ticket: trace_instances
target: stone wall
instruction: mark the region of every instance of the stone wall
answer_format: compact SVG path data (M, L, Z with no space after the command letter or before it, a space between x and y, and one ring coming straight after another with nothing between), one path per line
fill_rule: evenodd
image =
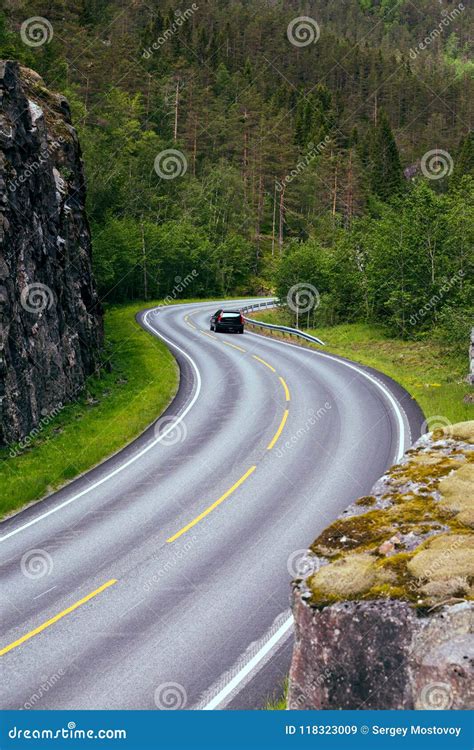
M64 97L50 92L36 73L11 61L0 61L0 426L0 444L18 441L63 404L75 398L83 386L87 377L98 367L102 335L102 315L91 270L91 238L85 211L85 184L79 144L76 132L72 126L69 107Z

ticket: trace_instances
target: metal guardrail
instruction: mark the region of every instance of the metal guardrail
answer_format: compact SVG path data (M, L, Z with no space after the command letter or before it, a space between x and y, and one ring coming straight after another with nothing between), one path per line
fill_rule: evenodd
M325 343L320 339L304 332L299 329L290 327L271 324L251 318L249 318L243 315L245 321L253 325L260 327L285 333L291 336L295 336L317 344L325 346ZM279 305L279 300L275 298L261 303L257 303L243 307L242 309L242 313L254 312L255 310L268 309Z

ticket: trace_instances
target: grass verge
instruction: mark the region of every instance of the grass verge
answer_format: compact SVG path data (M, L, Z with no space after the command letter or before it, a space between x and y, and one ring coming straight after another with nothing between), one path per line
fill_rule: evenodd
M272 697L268 699L265 705L264 710L286 710L287 704L288 682L288 678L285 679L282 685L275 693Z
M326 347L315 347L347 358L372 367L390 376L404 387L418 402L427 418L432 420L433 426L444 419L454 423L474 419L474 405L465 402L463 398L474 390L465 380L468 371L467 346L466 341L466 357L455 356L437 343L429 340L417 341L403 341L389 336L381 327L363 323L353 323L307 331L326 342ZM278 311L257 312L254 317L270 323L286 324Z
M134 439L166 408L176 391L178 384L178 370L175 360L162 342L145 331L136 323L134 316L139 310L157 303L137 303L107 309L105 317L105 331L106 337L105 358L110 364L110 372L103 372L99 378L90 378L84 393L77 401L64 407L56 417L31 442L18 456L11 457L10 452L15 446L0 450L0 516L4 516L35 500L44 496L102 461Z

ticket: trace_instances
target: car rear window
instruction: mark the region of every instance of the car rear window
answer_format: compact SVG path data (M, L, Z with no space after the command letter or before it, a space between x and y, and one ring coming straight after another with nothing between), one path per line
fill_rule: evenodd
M240 313L236 312L223 312L222 316L223 318L234 319L240 319Z

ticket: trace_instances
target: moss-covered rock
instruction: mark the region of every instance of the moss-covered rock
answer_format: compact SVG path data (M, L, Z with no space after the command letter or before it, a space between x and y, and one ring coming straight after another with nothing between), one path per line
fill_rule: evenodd
M435 430L433 434L433 439L438 441L447 438L467 443L474 444L474 420L473 420L451 425Z
M293 608L296 636L289 681L288 702L289 709L388 709L473 708L474 622L474 546L473 515L474 421L423 437L375 486L371 495L358 500L317 538L309 552L315 559L308 566L309 576L294 583Z
M378 579L379 572L375 564L375 559L371 554L363 553L359 554L353 554L341 557L332 564L323 567L312 579L312 585L317 586L323 597L348 599L370 590Z
M473 444L474 421L449 427L449 434L444 430L423 437L377 484L372 495L358 500L316 539L310 550L323 564L312 566L317 571L304 582L305 594L312 604L319 606L340 600L353 599L393 598L411 602L420 607L430 607L449 597L471 598L474 573L472 562L474 538L474 452Z
M474 527L474 463L468 463L446 477L439 484L439 491L441 495L440 506L447 511L457 515L457 520L467 526Z

